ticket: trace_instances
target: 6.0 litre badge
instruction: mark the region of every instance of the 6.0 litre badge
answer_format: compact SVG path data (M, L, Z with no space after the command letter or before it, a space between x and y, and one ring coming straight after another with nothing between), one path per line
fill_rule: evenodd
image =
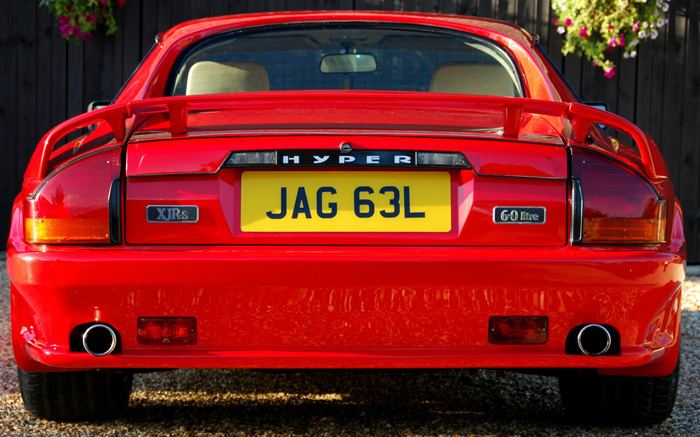
M546 221L546 208L542 207L495 207L493 211L493 222L499 224L544 224Z

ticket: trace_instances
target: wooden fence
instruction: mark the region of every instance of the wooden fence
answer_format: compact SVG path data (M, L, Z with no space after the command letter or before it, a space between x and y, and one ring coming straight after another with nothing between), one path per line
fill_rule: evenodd
M4 0L0 18L0 123L0 238L4 241L8 233L11 201L20 190L23 171L37 142L48 129L66 119L83 112L90 101L111 99L150 48L157 33L185 20L218 15L287 10L335 10L339 9L423 11L497 18L517 23L530 32L541 37L542 44L584 100L603 100L608 102L612 111L635 122L652 135L660 146L670 168L675 186L684 206L689 262L700 263L700 156L698 145L700 134L700 93L699 44L700 0L671 0L669 24L655 41L641 45L638 58L626 60L617 59L618 73L612 80L605 79L599 69L573 55L563 57L560 52L562 38L551 23L554 17L549 0L193 0L127 0L125 7L117 12L119 31L115 37L96 36L93 40L82 44L67 43L60 37L56 21L37 0Z

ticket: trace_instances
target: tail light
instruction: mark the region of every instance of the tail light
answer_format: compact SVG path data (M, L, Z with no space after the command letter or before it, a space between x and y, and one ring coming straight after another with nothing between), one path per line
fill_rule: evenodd
M45 179L42 183L25 201L25 237L28 242L38 244L57 244L66 243L83 244L87 243L108 244L119 240L119 224L114 218L118 213L119 203L120 148L112 148L108 150L96 152L75 160L56 170ZM110 198L112 207L110 212Z
M548 326L548 318L545 316L494 316L489 319L489 331L488 338L490 343L495 344L515 345L536 344L543 344L547 342Z
M195 344L197 338L196 319L191 317L140 317L138 320L138 340L140 344L149 345L184 345Z
M644 177L625 167L601 156L575 149L573 153L572 171L574 177L572 199L573 208L572 215L572 240L576 242L594 244L658 244L665 241L667 213L667 203Z

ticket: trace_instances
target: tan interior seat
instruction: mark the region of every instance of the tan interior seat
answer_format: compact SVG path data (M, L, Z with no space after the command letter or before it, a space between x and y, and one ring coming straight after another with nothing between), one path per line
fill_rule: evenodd
M430 87L431 92L466 94L493 96L516 97L516 89L512 79L506 69L499 64L451 63L439 65L435 70L432 77Z
M265 69L262 65L252 62L224 62L202 61L196 63L190 68L187 81L186 95L195 95L255 91L269 91L268 77Z

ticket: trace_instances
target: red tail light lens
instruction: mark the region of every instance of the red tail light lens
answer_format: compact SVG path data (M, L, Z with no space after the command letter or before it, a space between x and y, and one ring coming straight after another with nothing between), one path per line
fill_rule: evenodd
M59 169L47 177L44 181L25 202L25 237L28 242L38 244L75 243L79 244L90 243L110 243L110 221L109 200L113 181L119 178L120 150L117 148L92 154L74 161Z
M595 244L658 244L665 241L667 213L667 201L661 198L651 184L640 175L608 159L580 151L574 151L574 177L579 180L583 198L574 201L583 203L583 218L580 224L580 242Z
M493 344L507 344L514 345L537 344L543 344L547 342L548 326L548 320L546 316L494 316L489 319L489 342Z
M142 317L138 319L138 340L140 344L149 345L186 345L195 344L197 339L196 324L195 318L189 317L168 317L154 318Z

